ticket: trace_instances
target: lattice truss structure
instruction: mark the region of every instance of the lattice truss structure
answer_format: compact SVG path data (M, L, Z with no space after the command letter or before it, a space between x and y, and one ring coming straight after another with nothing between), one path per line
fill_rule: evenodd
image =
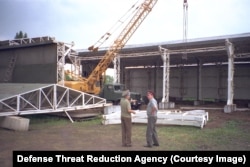
M106 99L105 99L92 95L65 87L61 86L57 84L52 84L32 90L12 96L6 98L0 99L0 116L19 115L36 114L43 113L64 112L70 117L67 112L68 111L78 110L83 109L99 107L103 107L106 103Z
M65 60L66 58L69 59L74 67L74 71L72 71L72 73L77 74L81 74L81 69L80 64L81 66L81 62L82 61L78 60L77 52L72 49L72 48L74 45L74 43L68 44L60 42L57 42L57 83L61 84L59 85L64 85L65 64Z
M50 42L54 42L55 40L55 38L53 37L45 36L45 37L29 38L25 38L10 40L3 41L4 45L12 46L17 45L35 44L40 43Z

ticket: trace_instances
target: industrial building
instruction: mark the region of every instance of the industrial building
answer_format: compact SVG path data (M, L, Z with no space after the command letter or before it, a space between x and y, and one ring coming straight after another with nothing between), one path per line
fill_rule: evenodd
M147 90L150 89L156 92L156 97L160 103L175 103L175 101L192 101L196 105L206 101L211 101L216 102L221 101L225 103L225 110L230 112L236 110L237 103L248 106L250 102L250 47L250 33L197 39L191 39L186 42L180 41L172 41L160 43L133 45L125 46L114 59L114 63L110 65L110 68L114 68L116 73L115 78L116 82L124 83L126 87L132 91L138 92L144 95ZM90 73L106 52L107 48L101 48L99 52L90 52L86 50L77 50L72 49L73 43L69 44L57 41L51 37L41 37L37 38L32 38L2 41L0 43L0 112L1 116L12 115L51 112L66 112L71 110L88 108L106 105L106 100L99 97L81 92L65 87L62 78L64 78L64 63L70 63L74 66L74 71L85 77Z
M116 72L115 79L118 82L124 83L128 89L138 92L145 95L146 90L152 89L156 93L157 97L160 101L179 100L190 100L197 104L203 101L221 101L231 105L238 101L244 102L244 107L248 105L250 98L249 82L250 76L249 72L250 70L250 33L240 34L187 40L189 42L177 41L172 41L152 44L132 46L128 46L123 49L114 61L114 67ZM78 53L81 58L83 75L87 75L95 65L104 53L105 49L102 51L92 53L83 50Z

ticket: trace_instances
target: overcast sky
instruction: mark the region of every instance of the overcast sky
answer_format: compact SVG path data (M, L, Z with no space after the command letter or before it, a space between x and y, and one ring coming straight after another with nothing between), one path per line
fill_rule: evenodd
M71 43L73 40L75 44L75 49L86 49L93 44L117 22L131 7L137 0L0 0L0 40L8 40L13 39L16 33L21 30L27 33L29 38L47 36L55 37L57 41ZM188 39L237 34L250 32L250 0L188 0ZM127 44L140 44L157 43L183 39L183 0L158 0L156 5L135 33L130 39ZM104 44L103 46L109 46L112 41L111 37L111 41ZM113 35L114 40L117 36Z

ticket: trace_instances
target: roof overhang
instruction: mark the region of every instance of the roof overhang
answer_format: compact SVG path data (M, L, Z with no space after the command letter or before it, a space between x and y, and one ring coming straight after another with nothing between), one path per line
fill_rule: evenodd
M197 60L201 61L203 64L210 63L223 63L228 61L228 57L226 49L226 42L227 38L234 46L235 50L235 62L241 62L250 63L250 33L243 33L245 34L240 34L224 36L220 36L205 38L194 39L190 39L186 42L180 41L173 41L158 43L135 45L128 45L123 48L119 53L121 59L121 63L125 64L125 66L149 66L162 65L161 53L159 49L159 45L163 48L167 49L170 55L170 65L189 64L197 64ZM98 63L99 61L104 55L108 48L102 48L97 52L90 52L87 50L78 50L78 55L82 61L83 64L88 63ZM187 55L187 59L183 58L183 55Z

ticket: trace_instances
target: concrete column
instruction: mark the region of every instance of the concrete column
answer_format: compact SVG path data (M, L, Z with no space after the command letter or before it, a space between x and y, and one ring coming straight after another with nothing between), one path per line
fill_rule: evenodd
M234 48L233 44L228 40L230 39L226 39L226 46L228 57L228 91L227 96L228 96L227 100L227 104L224 108L224 112L226 113L230 113L234 111L236 111L236 104L233 104L234 89L233 84L234 86Z

